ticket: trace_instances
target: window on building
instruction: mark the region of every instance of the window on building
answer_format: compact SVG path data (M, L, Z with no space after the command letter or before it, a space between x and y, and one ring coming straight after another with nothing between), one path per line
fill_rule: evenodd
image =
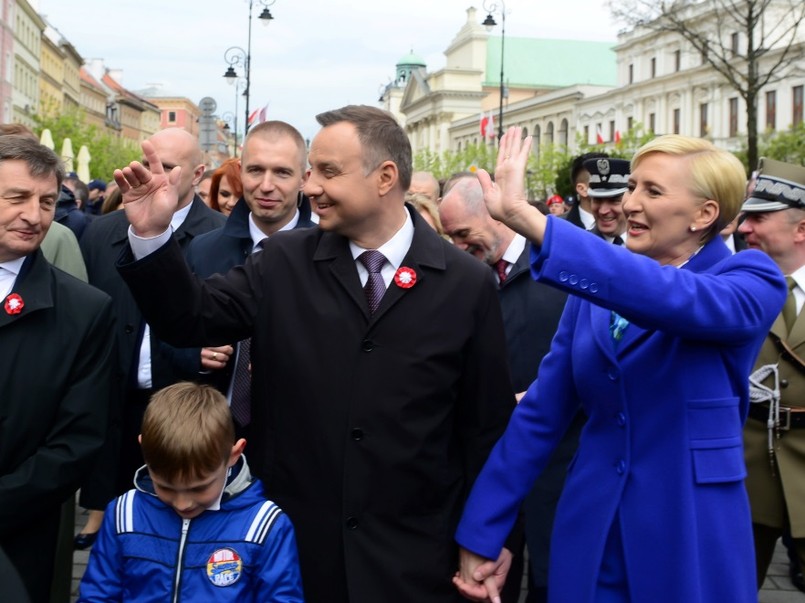
M681 70L681 50L675 50L674 53L674 70L677 72Z
M656 75L656 58L652 58L650 62L650 77L655 79Z
M169 111L168 114L168 122L171 123L175 123L176 121L176 112L174 111Z
M673 134L680 134L681 111L678 107L673 110Z
M776 128L776 91L769 91L765 93L766 109L766 129L774 131Z
M628 116L630 117L627 117L627 132L629 132L633 129L633 125L634 121L632 116Z
M546 144L550 145L554 144L554 126L553 122L549 122L546 128Z
M708 118L708 103L701 103L699 109L699 137L706 137L709 131Z
M588 143L590 142L589 133L589 125L585 125L583 129L584 136L584 140L587 144Z
M731 35L731 50L733 55L737 55L739 52L739 34L736 32Z
M615 122L616 121L612 120L609 123L609 141L614 141L615 139Z
M650 113L649 116L649 132L653 134L656 130L656 114L654 113Z
M628 83L631 84L634 82L634 66L633 64L629 64L628 69Z
M792 91L793 112L792 121L792 126L798 126L803 120L803 85L793 87Z
M738 98L734 97L729 99L729 137L736 137L738 134Z

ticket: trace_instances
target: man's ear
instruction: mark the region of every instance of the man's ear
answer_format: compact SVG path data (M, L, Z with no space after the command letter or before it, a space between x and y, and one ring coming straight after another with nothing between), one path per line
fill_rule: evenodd
M393 161L387 160L382 163L377 169L378 179L378 192L381 197L384 196L395 187L399 179L399 175L397 166Z
M203 164L199 164L194 169L194 177L192 183L194 187L199 184L207 167Z

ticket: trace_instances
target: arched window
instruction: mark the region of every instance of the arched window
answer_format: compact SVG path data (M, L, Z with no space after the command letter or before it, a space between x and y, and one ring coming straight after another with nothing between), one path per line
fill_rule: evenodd
M546 129L546 144L554 144L554 127L553 122L549 122Z
M559 142L561 145L568 146L568 132L569 128L567 119L563 119L560 124L559 137Z

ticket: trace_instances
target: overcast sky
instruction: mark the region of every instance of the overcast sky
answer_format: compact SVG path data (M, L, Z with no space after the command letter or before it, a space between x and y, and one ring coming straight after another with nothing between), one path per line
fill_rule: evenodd
M467 19L466 8L476 6L479 21L487 15L480 0L351 0L347 3L324 0L277 0L269 7L275 19L265 28L257 16L263 8L259 0L254 0L252 33L251 110L268 104L268 118L289 121L310 139L318 129L315 114L348 104L376 104L381 88L393 78L397 61L411 50L425 59L430 72L445 66L443 53ZM85 59L102 58L108 68L123 70L123 85L134 91L160 83L166 95L186 96L197 103L205 96L216 99L218 115L235 110L235 91L222 76L226 70L225 51L232 46L247 47L249 0L29 0L74 46ZM507 0L506 36L615 41L618 27L600 0ZM245 106L243 97L238 99L238 128L242 132Z

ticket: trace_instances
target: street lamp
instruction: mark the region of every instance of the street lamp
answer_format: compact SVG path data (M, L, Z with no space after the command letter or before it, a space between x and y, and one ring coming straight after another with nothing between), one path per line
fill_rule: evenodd
M234 132L233 156L237 158L237 109L235 113L227 111L222 114L221 118L224 122L223 130L228 139Z
M482 24L489 33L497 24L492 14L498 12L501 16L501 49L500 72L499 110L498 123L498 140L503 136L503 106L504 96L507 96L504 85L504 56L505 34L505 24L506 10L504 0L498 0L500 4L483 2L483 7L488 13Z
M248 123L250 106L250 86L251 52L252 13L253 13L254 0L249 0L248 37L246 50L237 46L230 47L225 52L224 58L228 65L228 67L223 77L231 84L234 85L239 76L235 68L236 65L242 65L245 73L245 110L244 133L248 130ZM274 19L269 9L277 0L258 0L263 7L261 14L257 17L267 26L269 22Z
M238 98L241 93L245 96L247 88L247 84L245 78L234 78L231 82L235 89L235 97L234 114L227 112L222 118L228 122L232 122L235 143L234 148L234 157L238 157L238 144L239 138L237 113L238 115ZM227 115L231 116L228 119Z

